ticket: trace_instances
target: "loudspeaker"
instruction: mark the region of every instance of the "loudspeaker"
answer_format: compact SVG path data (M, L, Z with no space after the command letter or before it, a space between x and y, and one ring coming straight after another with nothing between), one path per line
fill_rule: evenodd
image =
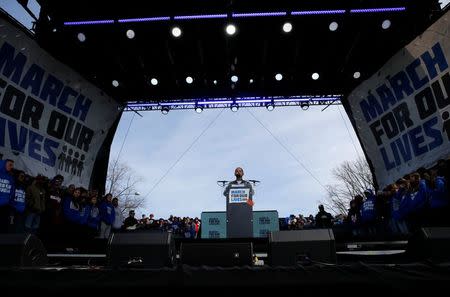
M0 234L0 267L33 267L46 265L48 262L46 249L41 241L35 235L29 234Z
M422 260L426 259L436 263L441 262L450 261L450 227L425 227L427 228L422 228L409 239L407 249L407 255L417 260Z
M282 231L272 232L269 237L269 261L271 265L278 266L291 266L306 262L319 262L336 263L336 252L334 235L332 229L316 229L312 230Z
M167 232L158 232L144 233L138 232L140 233L114 233L109 237L107 249L107 259L108 265L114 268L134 268L138 267L147 268L152 268L171 267L174 265L176 253L174 240L172 234Z
M239 243L212 242L210 243L204 242L196 243L192 243L182 242L180 250L180 256L182 264L193 266L219 266L223 267L240 266L248 265L251 266L253 262L253 245L251 242Z

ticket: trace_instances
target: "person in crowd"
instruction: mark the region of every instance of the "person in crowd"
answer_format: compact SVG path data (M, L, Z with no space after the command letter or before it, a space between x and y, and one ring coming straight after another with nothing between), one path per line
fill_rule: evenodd
M64 192L62 188L62 184L65 178L61 175L57 175L48 183L48 189L46 199L46 208L43 214L42 219L42 230L41 235L52 237L56 237L64 231L64 223L63 204Z
M145 226L147 222L148 219L145 214L142 214L142 216L140 220L139 219L139 224Z
M431 170L430 174L432 182L431 181L431 186L428 190L429 200L429 206L428 225L435 226L443 226L447 225L448 221L448 209L450 204L446 181L445 176L446 172L444 171L445 167L439 166L435 169Z
M134 210L130 210L129 212L129 216L125 219L123 226L124 229L126 229L130 227L136 226L138 223L137 219L135 217L135 212Z
M26 230L24 228L25 224L25 208L26 204L25 200L26 192L26 187L27 187L25 179L25 173L22 171L17 171L16 175L15 184L15 192L14 199L11 200L10 205L11 209L10 220L10 232L15 233L22 233Z
M410 175L409 180L409 186L405 196L402 200L400 206L400 211L402 211L411 232L416 231L420 227L423 222L425 210L426 210L427 202L428 192L425 180L421 178L419 173L415 172Z
M93 238L97 236L98 236L100 225L100 213L99 209L97 205L97 196L91 196L90 201L90 202L86 207L87 218L86 225L87 229L88 237Z
M406 199L406 195L409 187L409 181L401 177L396 183L396 187L397 189L394 195L392 196L390 205L391 211L390 230L393 234L398 234L407 235L409 232L406 222L405 218L405 212L401 209L402 201Z
M114 220L112 226L112 231L115 232L119 232L122 228L123 222L124 220L122 212L120 209L118 199L117 197L116 197L112 199L112 204L114 207L114 211L115 215Z
M111 227L113 223L115 218L115 214L114 207L112 204L112 194L107 194L104 198L102 203L101 203L99 208L100 212L101 225L100 226L100 238L109 238L109 236L111 232Z
M150 228L151 229L156 227L160 227L159 226L155 220L154 218L154 214L150 214L148 219L146 223L146 228Z
M359 236L360 234L361 220L361 213L357 206L355 199L354 199L350 201L350 207L345 221L351 229L352 231L353 236Z
M0 233L5 233L8 231L10 223L10 201L14 199L14 195L15 191L14 186L14 176L13 178L14 161L9 159L5 160L0 160Z
M25 231L31 233L36 234L40 226L41 214L45 211L46 201L46 188L45 190L46 181L45 177L41 175L38 175L30 186L27 187L26 192L26 206Z
M316 227L319 228L331 228L332 226L332 215L324 210L324 206L323 205L319 205L319 211L316 216L315 219Z
M83 211L83 207L81 203L81 196L82 188L76 188L73 193L72 197L65 199L63 205L63 209L64 215L67 221L66 229L76 238L81 238L84 231L82 227L87 221L87 213Z
M366 189L364 192L366 199L363 203L361 207L361 224L363 228L365 234L369 235L373 235L377 232L376 231L375 225L377 217L375 204L376 198L376 197L371 189Z

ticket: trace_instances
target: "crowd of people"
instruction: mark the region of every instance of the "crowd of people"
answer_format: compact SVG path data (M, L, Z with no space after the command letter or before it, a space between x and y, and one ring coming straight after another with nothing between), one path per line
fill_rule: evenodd
M162 218L156 219L152 213L147 218L144 214L140 220L136 219L134 210L130 211L127 218L123 217L117 198L109 194L100 197L96 189L89 190L73 185L63 187L64 178L60 174L51 179L39 175L33 178L22 171L14 169L14 160L0 160L0 233L9 232L23 232L38 233L42 236L55 236L66 233L81 235L87 237L108 238L111 232L127 230L152 230L169 231L179 237L188 238L198 238L201 231L201 219L195 218L170 216L167 220ZM367 236L383 233L407 235L422 226L444 226L449 225L450 200L446 182L450 177L449 162L441 159L435 167L428 170L421 168L377 192L371 189L364 190L364 197L358 194L351 200L347 215L333 216L325 210L323 205L319 205L319 212L314 216L293 215L279 220L281 230L296 230L316 228L333 228L341 225L351 230L354 236Z

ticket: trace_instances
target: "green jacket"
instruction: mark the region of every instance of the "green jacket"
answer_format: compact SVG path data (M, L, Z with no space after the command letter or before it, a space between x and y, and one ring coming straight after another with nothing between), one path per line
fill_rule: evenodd
M45 211L45 205L46 199L45 201L46 193L45 189L43 186L39 187L36 185L36 181L34 181L31 185L27 187L26 192L26 207L27 211L34 213L41 213Z

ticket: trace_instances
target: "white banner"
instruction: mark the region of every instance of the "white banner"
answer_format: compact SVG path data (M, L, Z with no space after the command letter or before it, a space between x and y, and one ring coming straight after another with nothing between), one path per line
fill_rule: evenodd
M229 203L246 203L249 198L250 194L250 189L248 188L231 188L229 194Z
M15 167L33 175L42 174L51 178L57 174L63 175L65 179L64 183L88 187L94 163L100 148L119 113L118 104L99 89L84 79L81 75L55 59L38 46L36 42L7 21L0 18L0 157L4 159L9 158L15 160Z
M375 74L369 79L365 81L352 92L348 99L351 110L349 116L353 117L355 126L368 157L372 163L377 181L381 188L396 181L397 179L422 167L432 166L439 158L448 158L450 151L450 85L449 64L450 52L449 27L450 16L448 12L423 33L395 55Z

